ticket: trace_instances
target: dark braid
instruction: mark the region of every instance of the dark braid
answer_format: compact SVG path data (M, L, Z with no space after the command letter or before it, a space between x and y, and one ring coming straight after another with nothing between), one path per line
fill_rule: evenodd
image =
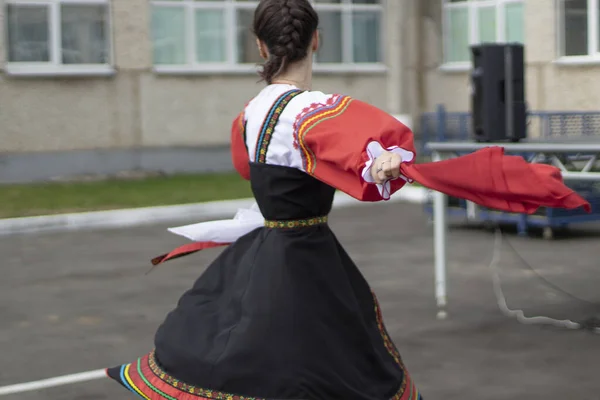
M269 52L269 58L263 65L260 75L262 79L271 84L274 78L284 72L290 63L302 60L308 55L308 51L311 44L314 33L318 27L319 20L317 14L308 0L261 0L255 12L253 30L258 39L265 43Z

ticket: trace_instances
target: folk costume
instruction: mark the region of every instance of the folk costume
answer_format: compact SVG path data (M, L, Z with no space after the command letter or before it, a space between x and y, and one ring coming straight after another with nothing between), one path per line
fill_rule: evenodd
M539 206L575 208L590 205L562 184L559 171L552 167L527 164L522 158L503 156L501 148L491 148L454 160L416 165L412 132L403 124L375 107L343 95L330 95L314 91L302 91L292 85L272 84L263 89L233 122L231 139L233 163L240 175L249 180L257 203L252 209L240 210L232 220L209 222L174 228L170 231L191 239L191 243L153 260L156 265L209 247L227 246L184 295L156 332L154 351L131 363L108 369L106 374L143 399L194 399L417 400L422 399L383 323L381 311L374 293L327 224L336 188L362 201L382 201L413 180L433 189L499 209L532 213ZM401 177L378 185L369 174L372 163L385 150L400 154L403 160Z

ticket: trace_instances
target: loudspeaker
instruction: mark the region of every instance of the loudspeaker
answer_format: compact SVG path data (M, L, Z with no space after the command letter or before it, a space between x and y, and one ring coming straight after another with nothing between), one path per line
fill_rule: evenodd
M524 47L520 44L482 44L471 47L473 70L471 76L471 108L474 139L479 142L497 142L508 141L517 142L526 137L526 123L525 82Z

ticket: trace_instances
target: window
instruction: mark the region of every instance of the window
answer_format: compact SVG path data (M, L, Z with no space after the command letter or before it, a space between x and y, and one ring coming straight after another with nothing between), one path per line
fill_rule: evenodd
M152 23L153 58L156 71L169 72L203 70L216 70L221 71L252 67L261 62L251 30L254 11L258 3L254 0L152 0ZM382 0L312 0L320 18L321 47L315 57L316 65L359 68L380 68L383 56L381 35L383 12Z
M581 56L600 56L600 0L558 0L558 12L560 25L559 34L559 54L566 57Z
M108 0L6 0L6 10L7 55L7 72L18 74L95 74L111 72L110 61L110 42L109 9Z
M523 0L442 0L444 9L444 63L465 63L471 61L470 49L471 45L482 43L505 42L524 43Z

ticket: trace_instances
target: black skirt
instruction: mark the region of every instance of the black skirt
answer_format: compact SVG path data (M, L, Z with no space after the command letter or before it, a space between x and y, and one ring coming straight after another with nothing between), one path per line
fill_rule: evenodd
M278 196L261 195L264 183L269 185L274 176L295 174L294 170L268 168L264 166L255 166L261 170L261 178L253 179L253 188L261 209L276 200L279 206L271 207L287 217L270 223L242 237L223 251L184 295L156 332L154 350L135 362L108 369L108 375L142 397L148 399L302 399L385 400L389 399L416 400L420 397L384 325L377 300L366 281L328 226L326 215L292 219L295 213L330 211L334 190L304 175L286 181L304 181L305 189L313 189L306 203L315 203L296 212L284 212L285 189L278 183ZM289 201L297 206L297 193ZM262 210L268 220L269 211Z

